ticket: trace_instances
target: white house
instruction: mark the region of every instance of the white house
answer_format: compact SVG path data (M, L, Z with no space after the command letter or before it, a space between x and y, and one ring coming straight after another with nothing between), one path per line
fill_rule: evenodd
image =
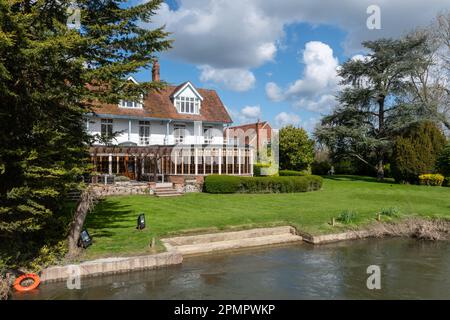
M253 150L249 147L226 144L224 140L224 128L233 122L215 90L195 88L189 81L176 86L168 86L161 90L149 92L138 101L121 101L117 104L96 104L92 113L86 114L86 127L90 134L106 137L114 137L110 144L104 146L99 142L90 149L93 164L98 172L127 176L133 179L166 179L171 176L223 174L252 175ZM159 81L159 63L155 61L152 71L152 81ZM137 82L130 76L129 81Z

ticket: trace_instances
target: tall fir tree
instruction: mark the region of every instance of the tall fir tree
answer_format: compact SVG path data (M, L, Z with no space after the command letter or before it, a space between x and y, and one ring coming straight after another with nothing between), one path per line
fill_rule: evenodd
M409 88L408 76L419 66L423 64L428 50L426 46L426 38L421 38L406 37L398 40L386 39L363 42L364 47L370 52L364 59L351 59L344 63L337 73L341 76L343 88L338 97L338 105L331 114L323 118L320 126L316 129L315 134L319 141L328 146L334 158L345 157L351 157L374 168L381 179L384 175L384 162L390 153L394 137L401 129L418 120L421 116L417 111L416 107L404 102L401 98Z
M84 113L97 101L116 102L121 98L135 98L149 90L160 88L164 83L148 82L133 86L125 80L127 75L148 66L155 57L155 53L169 49L172 44L163 28L147 29L142 26L151 19L162 0L150 0L131 7L123 0L80 0L74 6L73 1L17 0L12 1L0 0L0 235L0 253L16 251L13 261L30 261L44 245L54 245L56 241L63 238L69 222L64 214L64 197L69 189L79 186L82 174L88 169L87 150L90 138L85 131ZM80 29L69 28L67 24L71 17L80 18Z

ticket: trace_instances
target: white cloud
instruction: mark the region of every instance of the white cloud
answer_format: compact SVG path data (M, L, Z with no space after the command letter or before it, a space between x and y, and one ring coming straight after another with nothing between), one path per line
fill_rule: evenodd
M203 82L213 82L231 90L241 92L246 91L254 87L256 80L255 76L252 72L248 70L235 68L223 69L216 69L208 65L204 65L199 67L201 71L200 80Z
M266 84L266 88L265 88L267 96L269 97L269 99L275 102L278 102L284 100L284 95L281 88L275 83L274 82L270 82Z
M275 125L277 128L281 128L288 125L292 125L296 127L300 127L304 129L308 132L312 133L315 127L318 122L318 118L314 117L312 117L306 120L302 120L297 114L293 113L281 112L275 116Z
M274 59L285 35L284 28L292 23L308 23L314 25L326 24L336 26L348 34L344 45L349 53L361 50L361 41L385 37L396 37L418 26L428 25L437 13L450 8L450 2L446 0L395 0L320 0L285 0L281 1L265 0L243 0L238 2L219 0L178 0L177 10L171 10L166 3L162 4L152 22L152 26L166 25L166 29L172 33L175 40L173 49L167 53L178 59L199 65L209 65L215 68L240 68L251 69ZM381 7L381 30L369 30L366 25L368 15L366 10L372 3Z
M324 43L319 41L311 41L306 44L301 61L305 64L303 77L291 84L285 89L280 88L276 83L270 82L266 84L266 95L273 101L290 101L296 107L305 109L316 112L323 112L327 111L333 107L335 103L334 95L338 87L339 79L337 74L338 60L333 54L331 47Z
M255 122L259 119L261 119L262 115L261 107L258 105L254 105L256 106L247 106L243 107L240 111L236 111L232 109L228 109L228 111L230 115L235 123L236 124L243 124L248 123Z
M281 112L275 116L275 125L280 128L289 125L299 126L301 120L299 116L293 113L291 113Z

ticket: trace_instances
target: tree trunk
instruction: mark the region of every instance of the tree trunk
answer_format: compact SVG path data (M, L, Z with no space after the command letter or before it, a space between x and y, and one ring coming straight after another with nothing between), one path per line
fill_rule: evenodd
M68 256L72 257L76 256L79 252L78 242L87 214L91 208L94 200L94 195L88 187L87 189L83 191L77 204L74 215L71 225L68 238Z
M379 161L376 167L377 173L377 179L379 180L383 180L384 178L384 171L383 160L379 160Z

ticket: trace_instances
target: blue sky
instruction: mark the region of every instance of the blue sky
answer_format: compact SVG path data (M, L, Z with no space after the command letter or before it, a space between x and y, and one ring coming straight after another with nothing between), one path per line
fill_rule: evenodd
M430 0L424 5L422 1L408 0L386 1L346 0L338 1L286 0L279 2L264 0L227 1L219 0L171 0L165 2L148 27L152 28L164 24L175 40L173 49L159 55L161 68L161 78L169 83L178 84L188 80L198 87L215 89L228 109L235 123L244 123L254 121L258 118L269 121L275 127L291 124L304 127L310 132L323 114L327 113L335 106L334 96L339 88L335 68L347 59L359 57L364 51L359 43L364 40L382 37L397 37L415 27L429 24L437 13L450 9L450 0ZM367 19L372 15L366 11L371 4L376 4L380 9L381 29L367 29ZM151 77L150 71L146 70L133 75L140 81L148 81Z

